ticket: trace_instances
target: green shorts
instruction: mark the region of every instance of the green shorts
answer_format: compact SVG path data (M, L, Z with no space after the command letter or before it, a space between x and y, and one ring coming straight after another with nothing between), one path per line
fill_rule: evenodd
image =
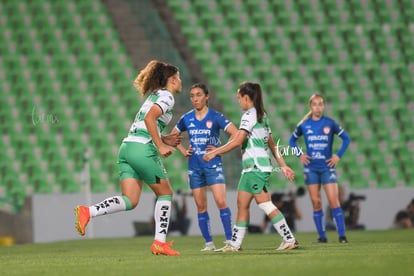
M267 192L270 190L270 186L269 182L270 172L252 171L248 172L242 173L238 186L238 190L240 190L245 191L252 194L258 194L262 192L263 191Z
M128 178L134 178L143 181L148 184L160 183L159 179L167 179L167 173L157 149L152 143L145 144L134 142L123 142L120 147L118 155L118 162L120 180Z

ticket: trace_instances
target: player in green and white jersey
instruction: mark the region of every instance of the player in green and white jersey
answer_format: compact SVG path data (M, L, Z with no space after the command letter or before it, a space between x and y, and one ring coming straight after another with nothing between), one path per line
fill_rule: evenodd
M178 256L180 253L171 248L172 242L166 242L171 211L172 191L161 157L168 157L174 150L173 146L177 146L181 141L178 135L166 137L161 136L162 131L172 119L174 103L174 95L181 91L182 85L178 68L166 63L153 60L140 72L135 80L134 85L143 96L149 94L136 116L127 136L123 141L119 149L118 162L122 195L110 197L99 203L89 206L75 206L76 228L81 235L85 235L85 229L90 219L94 217L133 209L137 206L142 190L142 186L145 181L157 196L154 213L155 225L155 237L151 249L152 253L165 255Z
M248 227L249 221L249 210L251 201L254 199L260 208L264 211L283 240L277 249L280 250L297 248L298 244L292 232L289 228L283 215L272 202L269 189L269 177L272 171L272 166L270 156L270 151L282 169L282 171L287 178L291 180L294 178L294 172L286 164L281 154L278 152L273 139L268 118L264 109L260 84L249 82L245 82L239 85L237 95L240 106L245 113L242 116L238 132L224 145L204 155L203 159L207 162L216 156L227 152L241 145L243 151L242 160L242 172L238 187L237 201L238 209L237 218L232 230L232 240L223 247L217 250L218 252L239 251Z

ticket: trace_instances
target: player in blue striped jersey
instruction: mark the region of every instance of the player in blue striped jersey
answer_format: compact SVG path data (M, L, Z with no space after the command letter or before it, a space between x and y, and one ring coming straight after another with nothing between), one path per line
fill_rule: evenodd
M215 249L210 229L210 218L207 209L207 188L211 190L216 204L219 210L222 223L227 241L231 240L231 212L227 205L226 196L225 175L222 164L221 156L217 156L208 162L204 162L202 158L204 154L220 145L220 129L231 135L237 132L237 128L222 114L215 110L208 107L208 103L209 93L207 87L203 84L194 84L190 90L190 96L191 102L194 108L182 116L172 132L173 135L187 131L189 138L189 148L185 149L181 144L177 147L182 154L188 158L188 170L189 182L197 208L198 216L198 224L203 237L205 240L205 245L202 251L210 251Z
M316 228L319 235L318 242L327 243L323 209L320 191L321 184L326 194L327 199L332 212L332 216L335 222L340 243L347 243L344 218L338 195L338 188L336 171L336 167L350 143L350 138L341 126L334 120L323 115L324 109L324 100L322 96L315 94L310 97L309 102L310 111L305 116L298 124L291 136L289 142L291 147L298 149L297 140L300 136L304 137L307 152L297 151L301 162L304 166L304 178L311 200L313 208L313 217ZM342 145L338 151L334 154L332 148L335 134L342 139Z

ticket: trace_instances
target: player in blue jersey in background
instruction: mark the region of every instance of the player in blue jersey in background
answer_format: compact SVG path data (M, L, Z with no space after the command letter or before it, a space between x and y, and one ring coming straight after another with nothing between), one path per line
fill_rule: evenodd
M225 233L226 241L231 240L231 212L227 205L226 196L225 176L220 155L206 163L201 159L205 153L214 149L220 145L220 129L231 135L237 132L237 128L221 113L208 107L208 103L209 93L207 87L203 84L194 84L190 90L190 96L191 102L194 108L182 116L172 132L173 135L187 131L189 138L189 146L186 150L181 144L177 147L182 154L188 158L188 170L189 182L197 208L198 216L198 224L203 237L205 240L205 245L202 251L210 251L215 250L215 247L210 230L210 221L209 214L207 210L207 187L211 190L216 204L220 212L220 216Z
M298 149L297 140L300 136L304 137L306 148L306 152L298 151L300 160L304 167L304 178L311 200L313 208L313 217L316 228L319 235L318 242L323 243L327 243L323 209L320 190L322 184L328 201L336 227L340 243L347 243L346 232L343 213L339 200L336 167L350 143L350 138L341 126L334 120L323 115L324 109L324 100L322 96L315 94L310 97L309 102L310 111L305 116L298 124L290 138L290 146ZM334 153L332 147L335 133L342 139L342 144L338 152Z

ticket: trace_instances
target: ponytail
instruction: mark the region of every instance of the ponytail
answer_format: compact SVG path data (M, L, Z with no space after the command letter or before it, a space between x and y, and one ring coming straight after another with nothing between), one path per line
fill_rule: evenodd
M244 82L239 85L238 91L239 90L240 95L248 95L249 97L253 102L257 115L257 119L259 123L262 123L264 117L265 111L263 103L262 92L260 84L256 83L248 82Z
M312 113L310 110L298 123L297 126L301 125L302 123L311 117Z

